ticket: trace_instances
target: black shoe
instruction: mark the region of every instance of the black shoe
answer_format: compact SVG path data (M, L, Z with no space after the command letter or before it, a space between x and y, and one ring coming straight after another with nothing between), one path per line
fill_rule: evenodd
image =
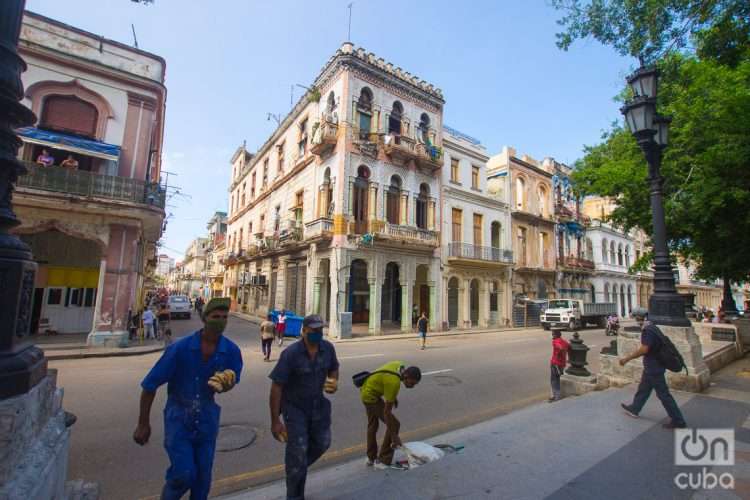
M673 422L675 421L670 420L669 422L662 424L662 427L669 430L674 429L682 429L687 427L685 422L679 423Z
M621 406L624 412L629 416L633 418L639 418L639 415L632 410L631 407L621 402Z

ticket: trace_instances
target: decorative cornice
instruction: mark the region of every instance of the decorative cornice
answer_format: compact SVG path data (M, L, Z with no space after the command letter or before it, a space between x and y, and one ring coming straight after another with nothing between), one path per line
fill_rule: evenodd
M447 198L450 197L464 201L479 204L488 208L498 208L505 211L510 215L509 205L504 202L485 195L479 194L464 190L455 188L449 185L443 185L443 191Z

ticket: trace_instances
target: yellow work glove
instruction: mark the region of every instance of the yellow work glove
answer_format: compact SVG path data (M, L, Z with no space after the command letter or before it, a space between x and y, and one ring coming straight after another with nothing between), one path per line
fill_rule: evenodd
M329 394L332 394L336 392L338 388L338 381L334 378L329 377L325 379L324 387L324 391Z

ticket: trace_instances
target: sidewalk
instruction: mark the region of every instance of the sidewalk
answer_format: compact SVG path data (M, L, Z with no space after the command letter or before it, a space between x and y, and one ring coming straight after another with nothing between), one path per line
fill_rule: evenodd
M461 329L436 332L432 331L428 333L428 338L477 334L490 333L499 333L519 331L533 331L537 330L542 331L541 327L505 327L501 328L488 328L482 329L478 328L468 329ZM346 339L339 339L327 337L325 338L331 342L338 343L365 342L372 341L406 339L416 339L417 331L409 333L387 333L379 335L370 335ZM256 317L242 312L232 312L231 315L255 324L259 324L260 320Z
M138 340L131 341L129 347L89 347L86 343L87 334L62 334L58 336L36 336L34 340L36 346L43 350L48 360L59 360L101 357L128 356L139 355L162 351L164 347L163 341L151 340L144 340L141 344Z
M630 402L635 386L592 393L553 404L542 403L483 423L435 437L429 442L466 446L461 453L447 455L441 460L409 471L375 470L364 465L364 457L338 466L316 470L308 477L306 496L309 500L454 499L616 499L631 499L750 498L750 358L745 357L714 375L714 384L705 394L674 393L692 428L735 428L735 466L707 468L718 475L728 471L734 478L734 491L716 489L709 491L679 489L675 484L676 475L683 472L695 475L701 471L701 466L674 466L675 448L674 432L663 429L664 411L654 394L638 419L629 418L620 409L620 402ZM224 500L265 500L285 498L285 487L282 481L267 486L220 498Z

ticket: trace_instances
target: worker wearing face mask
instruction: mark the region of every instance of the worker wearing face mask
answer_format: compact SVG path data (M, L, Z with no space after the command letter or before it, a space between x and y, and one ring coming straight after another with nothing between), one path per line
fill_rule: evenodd
M334 346L323 338L324 321L317 315L309 315L303 319L302 340L294 343L284 350L269 377L272 381L270 396L271 432L276 439L287 444L285 454L287 500L303 499L308 468L329 448L331 441L331 404L323 393L334 394L338 388L339 366Z

